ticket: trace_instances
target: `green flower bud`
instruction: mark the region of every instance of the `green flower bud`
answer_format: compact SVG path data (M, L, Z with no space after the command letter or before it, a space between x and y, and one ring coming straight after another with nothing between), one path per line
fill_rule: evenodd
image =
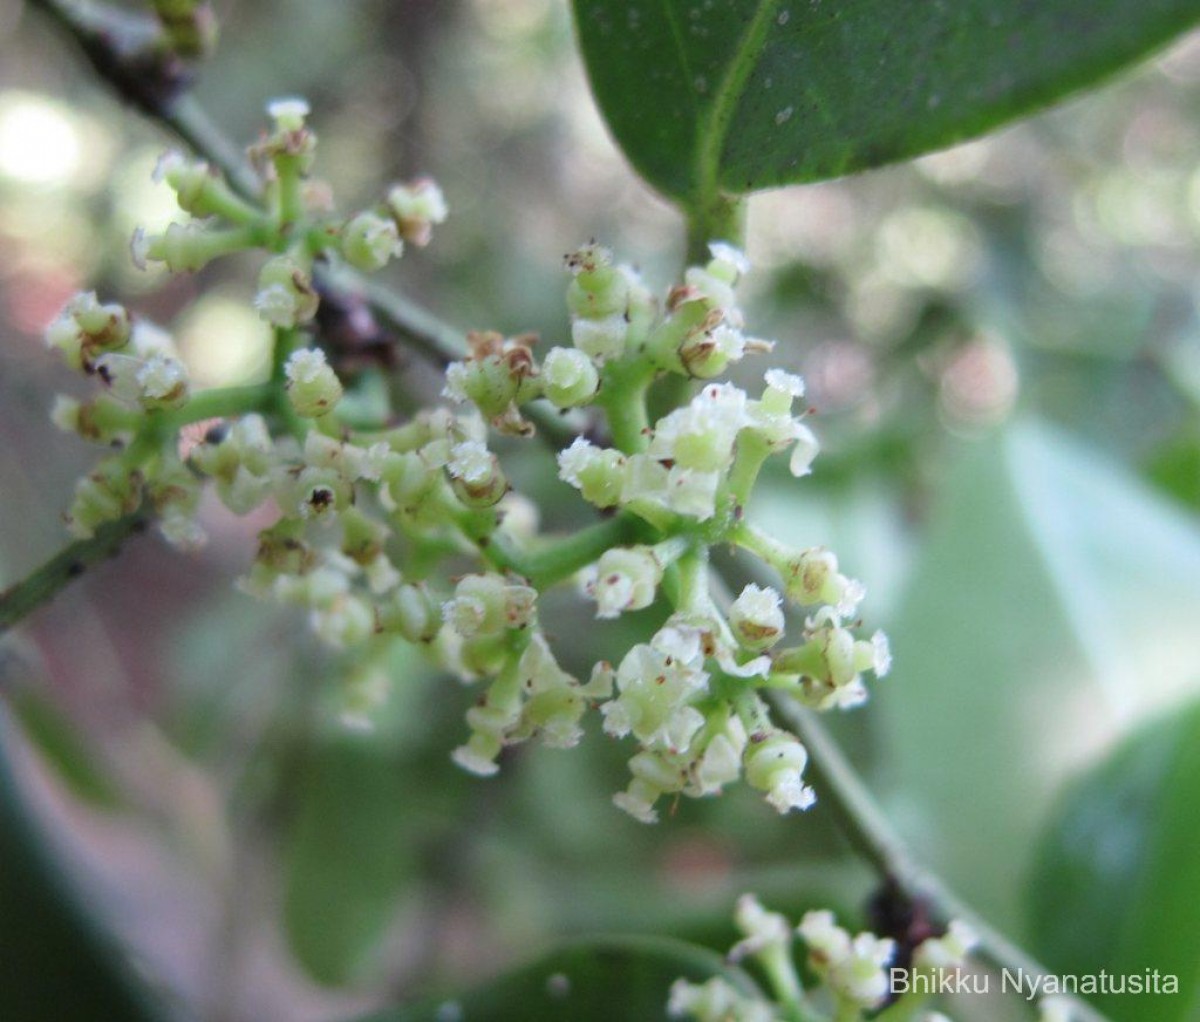
M348 557L361 566L365 566L377 558L383 551L388 534L387 527L368 516L356 508L350 506L340 517L342 532L341 550Z
M255 210L231 191L218 171L206 162L188 159L176 151L168 151L161 156L156 166L153 177L156 182L164 182L175 192L178 206L198 219L221 215L240 222L252 220L257 214Z
M678 373L686 373L681 353L685 347L691 346L689 350L695 350L696 344L707 343L708 334L722 323L723 316L720 310L714 310L704 301L690 295L677 301L672 310L648 336L645 345L646 354L658 368Z
M615 548L605 552L595 566L595 575L588 584L589 594L597 601L597 618L615 618L623 612L645 608L652 604L663 577L663 566L652 547L638 546L627 548Z
M293 508L294 513L305 519L328 518L350 506L353 495L353 487L334 469L311 467L304 468L295 478L289 478L283 483L284 492L283 506Z
M785 626L780 594L772 588L763 588L750 583L729 608L729 623L740 644L747 649L757 652L770 648L782 638Z
M532 621L537 592L527 586L510 583L498 575L468 575L458 582L453 599L445 603L442 609L446 622L460 635L467 639L498 636L505 631L524 628Z
M581 350L555 347L547 355L542 364L542 382L545 397L559 408L569 408L588 403L598 390L600 380L598 371L590 358Z
M68 301L57 317L47 326L44 337L48 346L58 350L68 366L73 369L90 371L95 358L105 352L120 350L128 345L131 335L130 316L120 304L101 304L94 292L79 293Z
M452 448L447 469L455 493L463 503L472 508L484 508L491 507L498 503L508 490L508 483L496 457L480 441L465 441Z
M315 317L319 304L319 297L312 283L308 270L289 256L279 256L267 261L260 273L258 285L259 289L254 299L254 303L262 318L273 325L284 327L293 327L310 321Z
M483 358L454 363L447 368L445 393L449 396L474 403L484 415L490 418L500 415L510 406L516 397L521 378L514 375L506 361L500 355L490 355Z
M403 584L398 587L387 602L380 605L377 614L380 631L397 632L409 642L426 644L434 640L442 624L441 608L422 584Z
M66 516L69 531L78 538L86 539L93 536L96 528L107 522L115 520L136 510L141 502L143 481L140 471L130 469L115 458L100 463L86 476L78 482L71 507Z
M593 359L601 362L619 358L625 354L629 332L629 324L623 314L617 313L600 319L575 318L571 322L572 341L575 347Z
M187 370L179 360L162 354L154 354L140 364L135 376L138 392L137 398L142 407L148 410L181 407L189 398L189 380Z
M794 603L805 606L824 604L834 607L840 615L852 614L866 593L860 583L838 572L838 562L835 554L823 548L811 548L790 556L781 564L774 565L783 577L787 596Z
M495 761L502 750L503 744L501 739L475 731L465 745L456 748L452 754L453 761L464 770L481 777L493 776L499 769Z
M811 788L802 784L802 774L807 763L807 751L795 737L785 732L778 731L762 736L754 735L743 759L747 782L756 789L767 793L767 800L782 814L793 808L808 809L815 801L815 795Z
M649 824L657 822L658 817L652 806L663 794L680 791L686 782L687 772L669 759L658 753L644 750L631 757L628 766L633 777L626 791L618 793L613 797L614 804L640 822Z
M592 244L566 256L566 264L573 277L567 293L567 305L572 317L590 320L600 320L619 314L623 319L628 303L629 283L624 273L611 265L612 253L602 246Z
M626 457L619 450L598 448L582 437L577 437L572 444L558 454L559 477L578 489L587 501L600 508L613 507L619 502L625 479Z
M342 593L327 605L313 610L310 619L315 634L323 641L336 648L344 648L358 645L375 633L375 618L373 608L365 599L352 593Z
M201 221L184 224L171 223L163 234L148 235L139 227L131 238L130 251L134 265L143 270L152 262L163 263L170 272L192 272L200 269L213 259L253 247L253 238L243 229L218 230L208 226L206 222Z
M273 99L267 106L267 112L273 121L273 131L253 148L252 155L262 160L268 159L274 162L277 172L283 173L285 169L292 173L307 174L311 167L315 156L316 136L307 126L306 120L310 110L308 103L301 97Z
M315 418L331 412L343 396L343 388L334 370L329 366L324 352L319 349L300 349L290 355L285 366L286 387L289 400L296 413L304 417Z
M721 324L706 332L694 334L686 338L677 350L686 373L696 378L707 379L723 374L730 364L740 360L747 350L747 340L741 332L725 324Z
M56 397L51 416L53 423L62 431L75 433L89 441L105 445L127 442L143 421L143 414L128 407L111 396L103 394L88 402L82 403L77 400L60 395Z
M394 185L387 194L386 205L395 221L400 237L419 247L425 247L431 239L433 225L443 223L447 218L448 210L442 191L436 183L429 179L420 179L405 185Z
M367 272L374 272L384 267L390 259L401 256L403 248L396 223L390 219L386 219L368 210L352 218L343 229L341 239L341 249L343 256L352 266Z

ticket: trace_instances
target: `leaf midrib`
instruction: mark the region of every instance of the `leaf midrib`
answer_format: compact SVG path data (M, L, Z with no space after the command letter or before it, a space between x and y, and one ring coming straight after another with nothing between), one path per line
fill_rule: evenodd
M720 162L733 115L744 92L746 82L755 65L755 56L780 5L780 0L761 0L741 39L714 95L713 102L700 134L695 171L697 187L693 201L698 208L705 208L719 193Z

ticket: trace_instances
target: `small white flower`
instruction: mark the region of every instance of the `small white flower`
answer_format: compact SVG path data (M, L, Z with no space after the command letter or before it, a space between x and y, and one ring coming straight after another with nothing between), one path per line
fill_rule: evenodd
M614 618L626 611L641 609L651 605L663 576L663 567L652 548L641 546L629 548L615 548L606 552L596 565L596 575L590 591L597 603L597 618Z
M632 732L647 749L683 752L704 722L704 716L689 703L707 690L709 676L703 669L704 656L697 630L668 624L655 635L650 644L638 644L627 653L617 670L618 698L605 703L602 709L605 732L619 736Z
M709 251L714 261L729 268L738 276L743 276L749 272L751 265L745 254L738 248L726 242L718 242L709 243Z
M341 244L342 254L351 265L368 273L384 267L391 258L401 255L403 246L395 220L382 218L373 212L367 211L354 216L343 228Z
M470 370L468 364L463 360L449 363L445 371L445 384L441 394L457 403L466 403L469 399L465 388L470 376Z
M658 816L653 807L654 803L627 791L615 793L612 799L614 805L622 810L639 822L651 824L658 822Z
M559 470L559 478L578 489L582 486L581 473L594 463L602 451L582 436L577 436L570 446L559 452L557 459Z
M810 428L798 421L794 421L793 428L795 443L789 461L789 471L794 477L801 478L811 473L811 466L819 451L819 443L815 435Z
M689 516L701 521L711 518L715 512L716 494L723 475L718 471L707 472L691 470L675 465L669 470L666 486L665 502L667 507L678 514Z
M770 648L783 636L785 625L780 593L772 588L749 583L729 608L729 622L740 643L747 648L755 651Z
M275 121L278 128L287 131L294 131L303 127L305 120L310 113L310 107L307 101L300 97L280 97L267 102L266 113Z
M542 381L546 397L559 408L575 407L590 400L597 391L599 384L599 374L590 357L579 349L555 347L547 355L542 364Z
M734 782L741 775L742 759L748 737L744 726L736 716L731 716L723 731L715 735L708 743L694 771L695 791L689 794L708 795L717 793L727 784Z
M623 313L616 313L600 319L574 318L571 324L572 341L576 348L597 361L605 361L618 358L623 354L628 333L629 325Z
M296 325L299 305L295 292L281 284L271 284L257 291L252 302L264 320L276 326L288 327Z
M851 954L851 942L849 934L837 924L833 913L828 910L816 910L806 912L796 930L807 945L815 960L823 965L841 963Z
M803 378L798 375L789 373L777 368L766 370L764 377L767 387L791 398L801 398L805 392L805 386Z
M452 760L463 769L477 776L484 777L495 775L499 768L495 760L500 751L501 745L497 742L489 742L486 737L476 733L463 745L456 748L451 755Z
M895 942L890 939L877 937L869 933L859 933L853 940L850 956L830 970L829 983L834 990L868 1009L875 1008L890 990L886 967L895 954Z
M913 956L913 965L918 968L953 969L963 966L968 955L978 944L978 937L974 931L967 923L957 919L950 922L946 933L940 937L928 938L917 947Z
M791 945L792 933L791 926L783 915L766 910L754 895L744 894L738 898L735 910L735 922L745 936L729 952L729 960L736 963L749 956L756 955L771 946L785 948Z
M792 735L779 731L749 746L746 752L744 763L747 781L755 788L766 793L771 805L782 814L794 809L805 810L815 803L815 793L801 781L808 758L806 748Z
M450 474L471 484L478 484L487 480L494 470L494 457L485 444L478 441L466 441L454 446L451 450L447 467Z
M341 384L334 370L329 366L324 352L315 348L297 350L290 355L284 367L288 397L297 414L307 417L316 417L331 411L341 398L343 393Z
M154 354L137 369L135 378L140 390L140 402L146 408L178 407L186 401L188 394L188 373L183 364L176 359L160 354Z

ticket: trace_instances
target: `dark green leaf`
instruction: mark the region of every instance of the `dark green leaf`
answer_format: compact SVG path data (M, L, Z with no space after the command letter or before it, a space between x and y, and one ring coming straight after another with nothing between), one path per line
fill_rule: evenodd
M637 170L657 189L697 211L713 205L721 191L731 194L832 177L924 153L982 133L1103 78L1180 34L1200 17L1198 0L962 0L914 4L885 0L657 0L573 0L579 38L595 96L613 134Z
M1200 945L1200 857L1195 854L1200 841L1200 703L1140 730L1069 790L1042 841L1030 884L1031 926L1039 954L1052 969L1063 973L1094 974L1103 969L1118 976L1145 975L1148 970L1178 977L1177 995L1099 997L1098 1004L1112 1019L1135 1022L1175 1022L1193 1018L1200 976L1196 950Z
M748 993L756 993L754 985L743 972L726 964L720 956L704 948L664 938L623 937L581 941L552 952L534 964L502 976L460 997L435 999L373 1015L361 1022L445 1022L458 1017L467 1022L610 1022L616 1018L626 1022L663 1021L671 983L678 977L700 982L718 975Z
M103 931L81 900L81 894L50 852L42 832L21 795L11 765L18 736L6 709L0 704L0 945L4 950L3 979L0 983L0 1019L24 1022L147 1022L159 1016L123 952L107 932Z

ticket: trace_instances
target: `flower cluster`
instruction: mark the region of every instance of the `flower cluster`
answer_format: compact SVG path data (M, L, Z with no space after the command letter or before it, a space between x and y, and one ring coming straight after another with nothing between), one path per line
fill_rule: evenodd
M700 985L680 979L671 988L668 1012L672 1017L691 1018L699 1022L768 1022L787 1018L860 1020L886 1003L893 991L892 968L897 952L895 941L865 931L853 936L837 924L831 911L808 911L794 930L783 915L766 910L753 895L743 895L738 902L734 918L744 937L728 953L731 966L752 958L768 981L770 998L747 981L740 988L732 982L741 976L715 977ZM944 935L926 939L913 950L913 970L961 970L977 941L971 929L962 921L952 921ZM804 987L791 950L794 934L799 936L807 949L806 965L815 985ZM902 994L906 1018L915 1017L927 995L918 992ZM928 1022L944 1020L944 1016L929 1014L922 1017ZM919 990L919 986L906 981L898 989Z
M135 259L189 272L230 251L266 249L254 305L275 330L273 373L264 385L195 392L166 334L87 294L72 300L46 333L68 365L100 381L105 391L91 402L60 401L54 416L59 425L114 450L80 485L67 522L79 537L136 508L151 509L170 541L190 548L203 539L195 514L206 481L229 511L272 515L242 586L249 593L303 609L320 639L347 653L360 693L378 691L380 649L393 640L418 644L440 668L484 690L466 715L467 734L452 758L476 775L494 774L504 749L535 737L557 748L576 744L593 707L606 734L635 741L629 785L613 800L636 819L651 823L663 795L709 796L742 777L781 813L811 805L804 744L772 722L764 690L782 690L817 710L852 707L866 699L864 673L886 674L890 660L885 637L856 635L863 589L828 550L793 548L755 529L746 514L757 477L769 456L786 455L793 476L807 475L818 445L795 401L805 393L799 377L769 369L756 396L715 378L744 357L771 351L770 343L747 336L734 292L746 259L728 244L711 245L711 258L659 299L635 272L592 243L567 257L569 342L539 352L535 337L476 332L444 374L449 407L429 407L408 421L342 415L355 386L329 362L316 329L318 261L341 261L361 270L378 270L408 245L423 246L447 212L440 192L430 181L393 187L380 205L345 218L331 212L328 191L310 178L316 145L302 100L273 102L271 129L251 151L263 183L259 198L239 194L212 168L169 154L158 169L192 220L134 240ZM529 437L546 411L559 411L580 433L557 453L557 476L601 514L575 536L538 536L530 503L512 490L491 436ZM538 617L539 596L548 588L574 579L605 621L667 601L672 613L646 640L573 676L561 666ZM709 550L728 543L757 555L778 578L777 586L750 584L729 601L709 567ZM700 388L654 422L647 413L649 393L666 379ZM789 607L801 618L793 642L787 642ZM351 716L361 724L369 698Z
M308 104L299 99L282 99L268 105L273 127L250 151L262 181L262 203L237 193L217 170L205 162L191 160L174 151L161 157L154 177L173 189L180 209L192 219L170 225L159 235L135 231L130 247L135 265L161 264L173 272L197 271L218 257L245 250L262 249L272 253L260 270L254 303L263 319L275 326L289 328L311 323L320 303L313 279L314 262L319 259L340 259L352 267L369 272L379 270L403 253L406 242L421 247L429 242L433 225L444 222L448 211L439 187L429 179L392 186L379 204L344 217L333 210L328 187L310 176L316 151L316 134L307 126Z

